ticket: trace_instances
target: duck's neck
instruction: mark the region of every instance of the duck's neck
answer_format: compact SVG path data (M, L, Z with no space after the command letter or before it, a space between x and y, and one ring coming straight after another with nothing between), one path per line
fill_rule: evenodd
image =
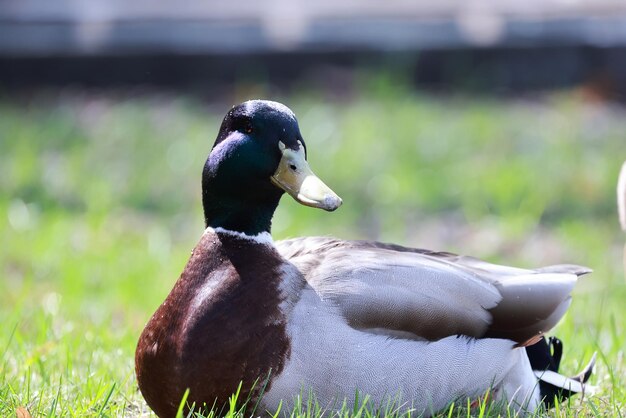
M254 199L230 199L226 197L220 197L216 196L209 191L203 191L203 203L205 222L205 226L215 228L221 228L228 230L245 234L251 236L255 236L265 232L269 234L271 230L271 221L278 204L281 195L275 196L271 199L265 199L261 201Z

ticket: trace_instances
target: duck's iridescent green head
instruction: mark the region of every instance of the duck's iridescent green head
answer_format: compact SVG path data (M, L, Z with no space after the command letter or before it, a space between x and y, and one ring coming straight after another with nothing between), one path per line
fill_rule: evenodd
M224 118L216 141L204 167L202 180L204 213L207 226L220 227L253 235L270 230L272 216L282 195L285 191L302 204L331 211L339 207L343 201L312 173L306 160L306 148L294 113L287 107L277 102L258 100L252 100L233 107Z

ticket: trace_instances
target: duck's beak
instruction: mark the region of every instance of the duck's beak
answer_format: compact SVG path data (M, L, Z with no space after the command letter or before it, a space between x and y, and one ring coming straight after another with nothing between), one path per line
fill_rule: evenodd
M279 142L279 147L283 156L275 173L270 177L273 184L282 189L292 196L295 200L304 205L323 209L329 211L333 211L339 207L342 203L342 199L337 195L314 174L306 161L304 148L301 143L297 151L286 147L283 142Z

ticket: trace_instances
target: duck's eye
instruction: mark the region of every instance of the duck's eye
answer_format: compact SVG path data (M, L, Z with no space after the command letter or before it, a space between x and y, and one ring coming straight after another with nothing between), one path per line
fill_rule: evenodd
M251 125L246 125L246 127L244 129L245 133L249 134L253 132L253 129Z
M291 170L296 171L297 169L296 165L292 164L289 165L289 166Z

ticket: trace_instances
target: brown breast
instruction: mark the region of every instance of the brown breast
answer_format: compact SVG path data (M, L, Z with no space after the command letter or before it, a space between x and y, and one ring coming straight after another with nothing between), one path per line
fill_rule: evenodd
M279 307L282 297L279 290L281 258L272 247L224 234L207 231L194 250L184 271L165 301L150 319L140 338L136 352L136 373L139 387L148 404L159 417L174 417L185 390L190 389L188 404L222 407L243 382L239 401L244 402L250 397L254 403L264 384L271 385L272 377L279 374L290 353L290 346L286 331L286 320Z

